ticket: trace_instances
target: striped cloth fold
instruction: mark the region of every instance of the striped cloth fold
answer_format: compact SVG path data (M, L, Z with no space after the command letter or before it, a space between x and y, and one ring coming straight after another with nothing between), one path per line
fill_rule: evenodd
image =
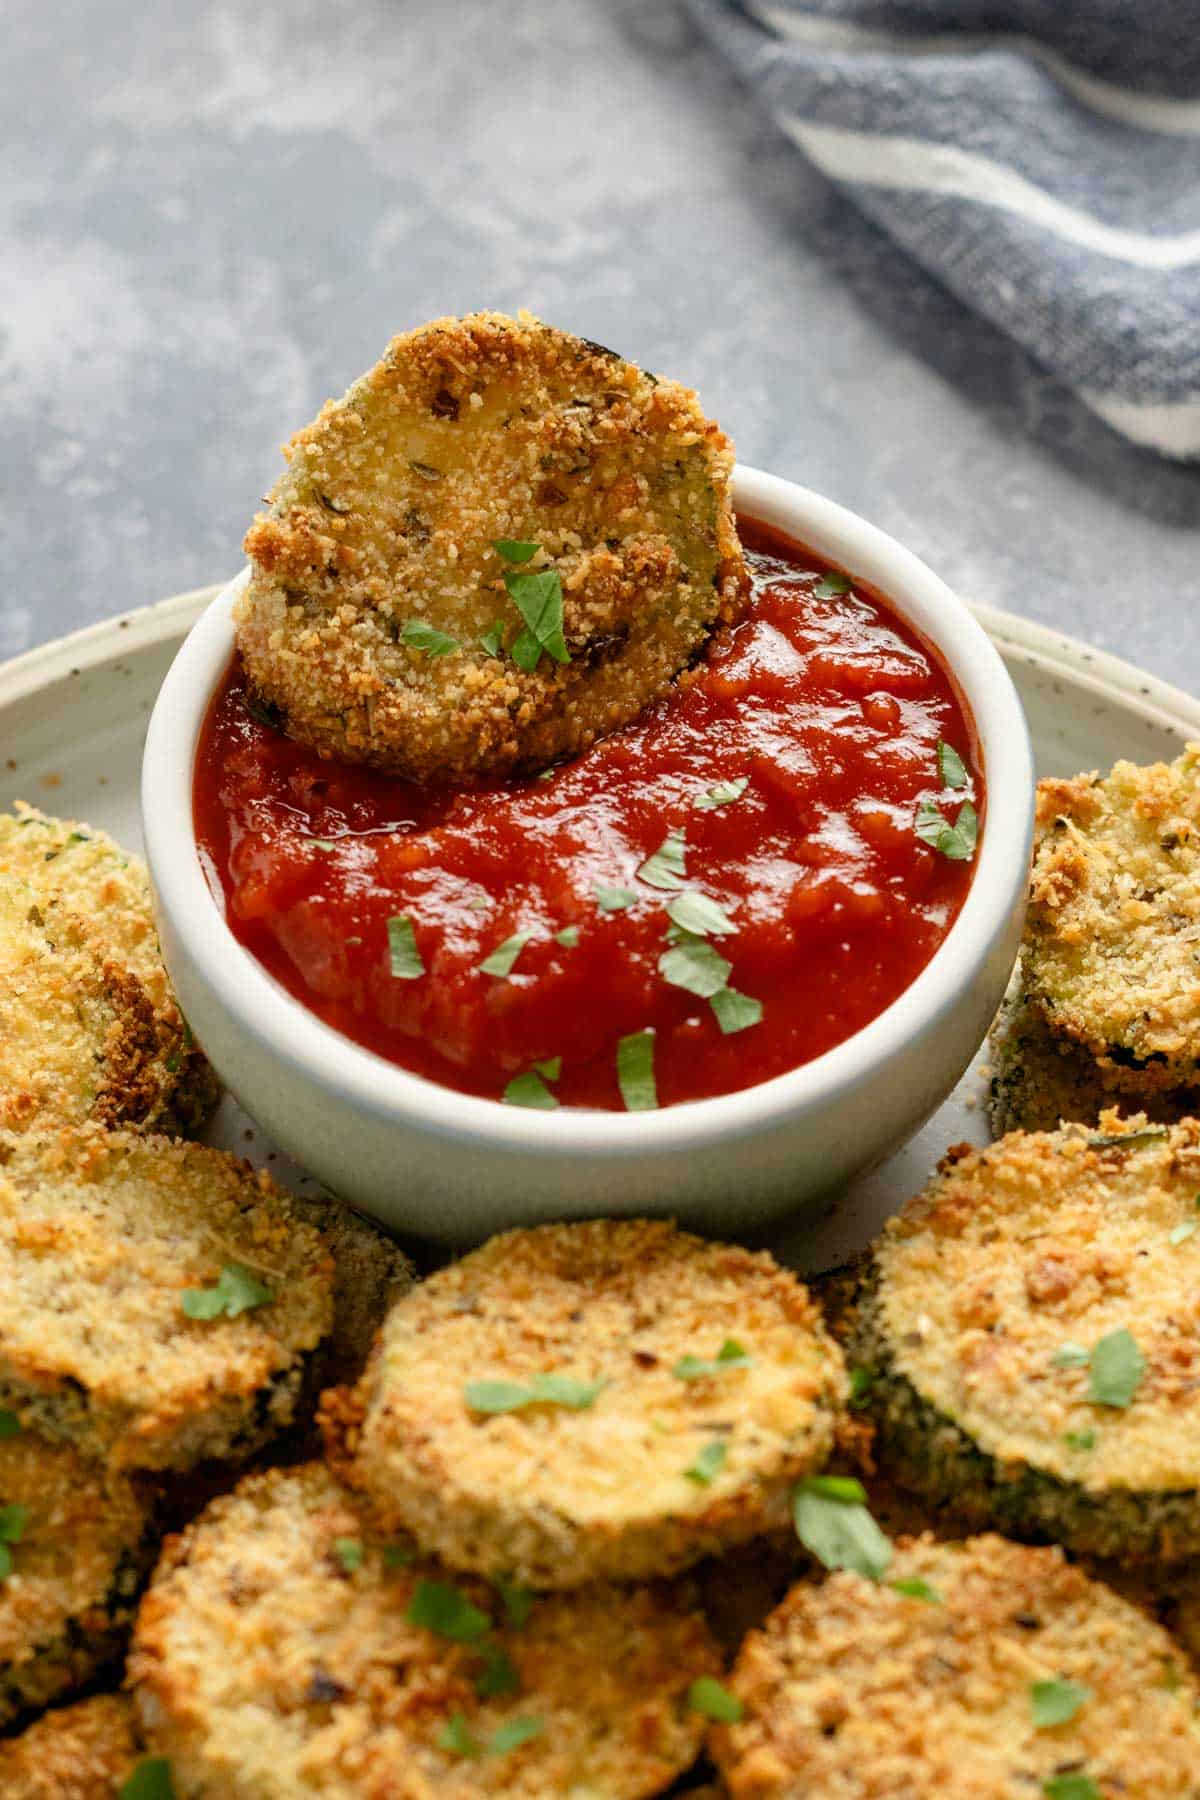
M798 147L923 267L1068 383L1094 412L1132 441L1175 459L1200 458L1200 0L824 0L688 0L694 16Z

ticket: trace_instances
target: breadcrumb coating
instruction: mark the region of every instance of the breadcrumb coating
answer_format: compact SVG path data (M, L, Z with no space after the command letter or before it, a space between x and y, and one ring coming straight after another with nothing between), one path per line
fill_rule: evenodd
M19 802L13 815L0 815L0 1128L22 1129L33 1123L129 1125L188 1131L199 1129L216 1103L218 1089L212 1070L193 1040L175 1001L159 950L149 880L145 865L92 825L53 818Z
M1200 746L1194 744L1172 763L1142 767L1121 760L1105 778L1094 775L1040 783L1038 798L1039 839L1033 863L1024 960L1027 993L1055 1035L1078 1043L1103 1066L1122 1070L1125 1085L1147 1093L1200 1081Z
M1163 1630L1051 1549L1026 1548L986 1535L957 1545L921 1538L897 1549L886 1580L875 1584L852 1572L835 1573L819 1586L797 1584L761 1631L749 1636L728 1683L745 1708L740 1723L713 1728L710 1745L733 1800L943 1800L1034 1800L1055 1777L1074 1772L1091 1780L1098 1794L1130 1800L1193 1800L1200 1791L1200 1691ZM1034 1718L1034 1683L1074 1683L1076 1710L1058 1724L1039 1726ZM934 1597L925 1599L896 1590L895 1581L924 1582Z
M152 1541L147 1500L123 1475L93 1467L68 1445L54 1444L24 1431L0 1439L0 1507L23 1509L19 1529L7 1547L10 1572L0 1582L0 1729L79 1687L119 1655L133 1615L137 1591L150 1560ZM0 1778L7 1769L0 1747Z
M306 1358L331 1331L334 1270L319 1234L298 1219L287 1196L264 1176L216 1150L142 1134L84 1127L59 1133L0 1134L0 1407L11 1408L29 1425L120 1467L185 1468L206 1457L243 1457L291 1422ZM185 1290L212 1288L228 1265L241 1265L266 1287L272 1298L234 1317L191 1318L182 1309Z
M664 1575L787 1523L791 1483L825 1464L833 1444L846 1385L842 1360L803 1286L767 1254L703 1241L661 1221L599 1221L510 1232L428 1279L392 1310L358 1391L325 1397L324 1416L331 1453L353 1485L361 1485L386 1516L451 1566L488 1573L500 1567L536 1587L570 1587L601 1576L619 1579ZM524 1384L554 1373L599 1386L585 1405L534 1404L490 1414L472 1403L474 1383ZM690 1357L714 1366L690 1379L676 1372ZM730 1363L717 1360L728 1345L738 1353Z
M1047 1535L1078 1551L1124 1560L1200 1554L1200 1215L1200 1124L1189 1120L1168 1128L1107 1112L1096 1130L1073 1124L1049 1134L1012 1134L983 1152L963 1146L946 1157L926 1189L890 1220L874 1253L874 1270L858 1309L852 1356L873 1372L866 1396L877 1425L880 1460L905 1486L1022 1535ZM1096 1347L1121 1334L1116 1353L1130 1383L1126 1395L1095 1387L1107 1354Z
M716 620L734 617L748 587L731 505L732 447L686 387L654 378L604 348L521 314L478 313L462 319L442 318L392 340L382 360L286 447L289 465L245 539L253 579L236 612L238 640L253 686L283 714L288 732L321 752L422 780L544 764L577 751L636 715L699 651ZM565 662L545 651L531 670L510 654L523 622L503 582L506 567L523 575L556 571L561 585ZM503 540L539 546L518 568L494 548ZM405 634L426 625L453 641L436 648Z
M18 1737L0 1747L0 1792L6 1800L115 1800L140 1760L132 1706L125 1696L106 1693L44 1715Z
M149 1741L170 1760L178 1794L239 1800L474 1800L474 1796L520 1796L522 1800L635 1800L660 1792L696 1759L704 1722L685 1702L690 1682L719 1668L718 1654L686 1587L661 1585L634 1590L601 1586L566 1595L526 1596L509 1612L500 1592L479 1580L460 1581L436 1564L399 1561L406 1547L382 1536L326 1468L315 1464L250 1477L191 1526L165 1556L141 1608L129 1669ZM408 1618L432 1581L477 1609L455 1639ZM538 1723L526 1741L505 1752L495 1737L524 1718Z

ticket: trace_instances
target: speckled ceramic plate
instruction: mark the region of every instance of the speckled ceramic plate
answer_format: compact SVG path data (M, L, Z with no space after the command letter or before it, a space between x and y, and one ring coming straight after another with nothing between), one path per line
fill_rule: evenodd
M218 588L190 592L53 642L0 667L0 810L21 797L52 812L91 820L131 846L140 846L139 773L146 722L160 682L189 627ZM1108 765L1121 755L1142 762L1175 755L1188 738L1200 739L1200 701L1102 652L993 608L977 606L978 615L1004 657L1028 716L1040 774L1065 774ZM775 1246L799 1267L819 1269L841 1261L868 1242L883 1218L920 1185L947 1144L986 1137L976 1068L905 1151L853 1186L821 1225L806 1222L802 1237ZM271 1166L290 1185L307 1184L308 1177L276 1155L233 1101L226 1098L211 1130L212 1141Z

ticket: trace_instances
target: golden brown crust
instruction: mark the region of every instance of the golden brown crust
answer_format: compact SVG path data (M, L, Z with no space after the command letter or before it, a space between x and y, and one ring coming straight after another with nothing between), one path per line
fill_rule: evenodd
M26 1423L122 1467L185 1468L204 1458L247 1455L291 1421L307 1356L329 1333L332 1315L333 1264L318 1234L297 1218L287 1196L264 1176L218 1151L143 1134L82 1128L59 1133L0 1134L0 1405L14 1409ZM213 1287L227 1264L242 1264L268 1286L274 1299L236 1317L189 1319L181 1306L185 1289Z
M671 1572L786 1523L791 1483L828 1460L846 1387L842 1361L803 1286L765 1254L703 1241L661 1221L598 1221L507 1233L428 1280L392 1310L357 1393L325 1398L329 1450L353 1484L362 1486L386 1515L449 1565L487 1573L503 1567L534 1587L568 1587L601 1576L627 1580ZM468 1403L468 1384L500 1380L520 1384L553 1372L604 1384L587 1407L544 1405L489 1415ZM695 1380L673 1372L686 1356L713 1360L730 1339L751 1359ZM699 1457L715 1442L724 1453L708 1484L688 1476Z
M144 865L91 825L53 818L19 802L14 815L0 815L0 1128L21 1129L36 1121L198 1129L215 1105L218 1088L212 1070L192 1039L172 993L158 944L149 881Z
M422 779L543 764L576 751L636 715L698 651L716 620L734 616L747 584L730 501L733 449L687 388L648 376L613 353L531 318L481 313L437 320L393 340L380 363L291 440L287 470L245 539L254 579L237 612L238 640L255 689L284 713L289 732L324 753ZM522 622L504 586L505 562L492 546L503 539L541 546L522 571L558 570L568 662L543 654L532 672L508 655ZM454 639L450 653L431 656L399 635L415 620ZM493 655L479 641L499 620L505 650Z
M1027 993L1055 1035L1077 1042L1102 1066L1120 1069L1124 1085L1147 1093L1200 1081L1200 746L1191 746L1175 762L1141 767L1122 760L1104 779L1094 775L1040 784L1038 805L1040 835L1033 863L1024 957Z
M1072 1770L1091 1777L1099 1793L1129 1800L1192 1800L1200 1790L1200 1692L1165 1631L1051 1550L1019 1547L994 1536L955 1545L920 1539L899 1548L883 1583L840 1572L818 1586L798 1584L760 1632L747 1639L729 1684L745 1708L742 1722L713 1730L712 1750L733 1800L876 1800L883 1795L905 1800L1020 1800L1040 1794L1051 1777ZM1087 1691L1073 1717L1049 1728L1034 1725L1032 1683L1071 1681ZM896 1591L895 1580L925 1582L938 1598L919 1598Z
M634 1591L601 1586L577 1594L535 1596L524 1624L506 1623L500 1594L481 1581L458 1582L435 1564L385 1565L386 1542L328 1471L316 1464L251 1477L189 1528L163 1559L139 1616L129 1671L148 1738L170 1761L180 1797L218 1795L227 1800L467 1800L482 1794L544 1800L587 1794L599 1800L633 1800L660 1792L696 1758L703 1722L685 1706L689 1683L719 1667L715 1648L686 1588L661 1585ZM454 1642L406 1617L421 1582L450 1584L497 1623L487 1642L511 1664L519 1689L483 1699L476 1690L487 1661L476 1643ZM506 1754L458 1755L440 1740L456 1716L478 1746L519 1717L539 1720L538 1735Z
M116 1800L122 1786L134 1771L140 1756L131 1703L124 1696L108 1693L44 1715L19 1736L0 1747L0 1792L6 1800Z
M147 1502L124 1476L95 1469L67 1445L48 1443L27 1431L0 1439L0 1506L24 1508L23 1526L9 1549L11 1572L0 1584L0 1727L82 1685L118 1653L132 1617L137 1588L148 1563L151 1544Z

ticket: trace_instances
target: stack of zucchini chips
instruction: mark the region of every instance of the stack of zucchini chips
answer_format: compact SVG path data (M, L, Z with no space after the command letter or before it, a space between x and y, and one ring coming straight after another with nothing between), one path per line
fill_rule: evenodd
M104 1049L117 1027L100 1005L75 1021L108 1036L73 1068L65 1046L39 1088L31 1045L0 1054L0 1550L0 1795L235 1800L630 1799L669 1794L748 1800L1200 1800L1200 1130L1187 1101L1200 1076L1200 882L1193 873L1200 786L1191 756L1174 765L1044 786L1025 955L994 1045L993 1113L1006 1132L987 1149L955 1148L855 1269L823 1283L822 1305L766 1253L699 1239L666 1222L598 1221L508 1232L415 1285L330 1204L320 1218L220 1154L150 1131L171 1101L160 1077L137 1087L146 1111L113 1118ZM31 861L5 876L27 909L9 958L50 1018L59 990L54 957L87 955L76 894ZM70 828L40 823L64 857Z

